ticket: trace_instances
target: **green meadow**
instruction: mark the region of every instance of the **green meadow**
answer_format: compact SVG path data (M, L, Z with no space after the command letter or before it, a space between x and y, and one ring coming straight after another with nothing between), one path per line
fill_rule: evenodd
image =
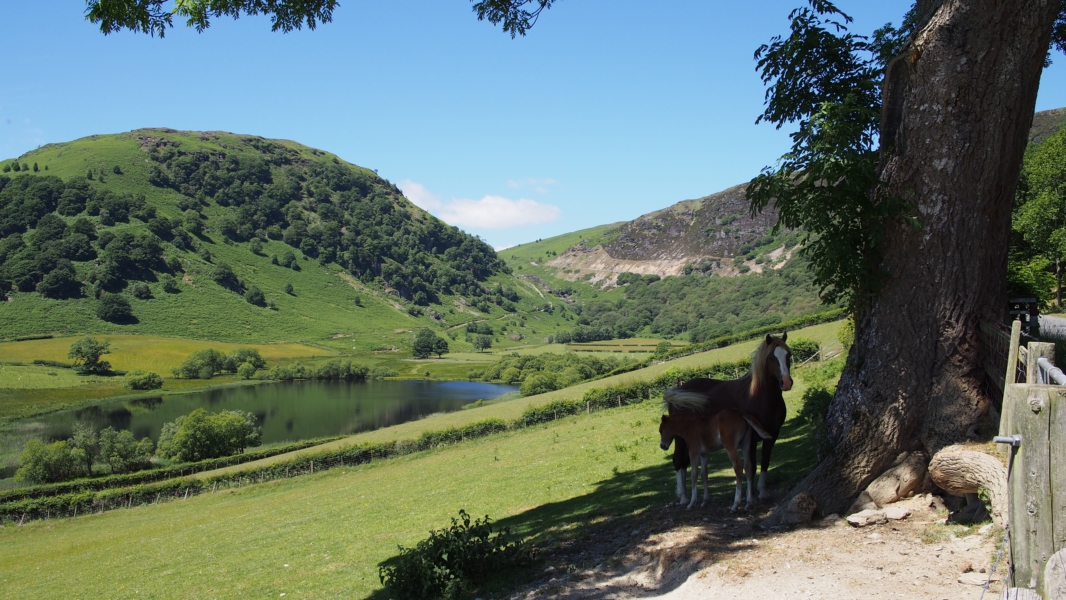
M5 596L46 598L75 596L224 597L381 597L377 566L396 554L396 545L412 546L430 530L446 526L461 507L476 516L487 514L542 549L589 535L609 519L617 520L614 526L631 528L641 513L660 508L674 499L674 477L668 454L658 449L657 402L562 419L550 425L505 433L407 457L193 497L188 499L76 518L1 527L0 588ZM782 488L813 464L813 454L803 428L791 425L777 446L771 482ZM724 453L716 453L712 460L713 504L725 506L732 500L732 475ZM70 574L61 578L40 577L38 568Z

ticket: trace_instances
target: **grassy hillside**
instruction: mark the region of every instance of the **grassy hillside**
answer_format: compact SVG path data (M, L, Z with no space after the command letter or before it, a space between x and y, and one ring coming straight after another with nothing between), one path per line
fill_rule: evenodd
M499 319L542 311L544 300L530 289L518 294L517 283L487 244L443 223L408 202L393 185L370 171L344 162L330 154L292 142L218 132L138 131L48 145L13 160L0 160L0 289L10 301L0 303L0 338L31 334L123 333L247 343L318 340L339 348L364 350L408 345L413 330L428 326L441 330L473 320ZM132 318L103 319L96 312L106 293L120 294L131 304ZM511 335L534 336L528 316L511 326ZM453 341L459 350L467 345L463 336ZM501 335L498 344L513 343ZM262 295L247 295L255 287Z
M668 454L658 448L657 421L661 410L655 401L638 405L577 416L387 461L202 495L167 503L82 517L0 527L0 544L9 551L0 554L0 590L13 597L120 596L274 596L382 598L376 567L396 554L396 545L412 546L430 530L446 526L461 507L474 515L488 514L544 551L613 531L629 531L641 528L641 515L673 500L674 477ZM795 419L803 389L801 373L797 387L785 395L790 418L776 447L769 483L782 490L809 470L815 457L808 430ZM542 402L578 391L570 389L551 394L442 416L357 436L358 440L404 439L465 420L515 414L530 402ZM732 501L732 475L723 452L711 455L713 506L724 507ZM739 345L680 360L723 361L745 356L748 345ZM821 339L835 333L835 323L796 333ZM703 512L676 510L678 519L699 519ZM39 577L39 568L68 577Z

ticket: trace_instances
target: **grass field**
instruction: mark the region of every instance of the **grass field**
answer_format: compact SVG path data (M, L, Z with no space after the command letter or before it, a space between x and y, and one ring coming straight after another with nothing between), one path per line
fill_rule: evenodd
M327 597L384 598L377 576L378 565L396 555L396 544L411 546L432 529L445 527L461 507L476 516L487 514L542 548L589 536L600 527L637 527L641 513L664 505L672 500L674 480L668 454L658 449L658 402L647 403L578 416L387 461L194 497L184 500L84 517L0 526L0 596L37 598L134 596L152 598L187 597ZM513 418L530 404L579 395L589 383L553 393L447 414L349 438L333 444L370 440L411 439L421 432L492 417ZM801 372L796 387L785 395L790 418L777 445L769 482L783 491L814 464L808 430L794 419L803 391ZM651 377L667 367L743 359L758 341L680 359L616 378ZM714 503L730 503L733 477L723 452L712 455ZM803 336L827 343L834 338L839 322L800 330ZM41 577L42 572L65 575Z
M0 590L7 597L59 598L72 596L207 597L330 597L381 598L377 565L395 555L397 544L412 546L431 529L444 527L461 507L476 516L488 514L541 547L584 536L590 527L659 507L673 498L673 474L668 455L657 447L658 405L651 403L560 420L552 425L507 433L409 457L166 503L87 517L1 527ZM811 465L811 452L800 428L790 427L777 447L772 482L783 486ZM726 505L731 499L731 478L723 452L713 456L715 502ZM65 573L63 577L41 577L40 572Z
M111 353L103 356L116 370L140 369L154 372L169 378L171 369L179 366L186 357L195 352L211 348L227 353L239 348L254 348L269 362L276 362L280 360L328 356L336 353L324 348L300 344L244 344L142 335L120 335L104 334L93 336L100 340L110 342ZM0 356L5 361L31 362L36 359L50 360L69 363L68 354L71 345L83 336L73 336L48 339L0 343ZM0 378L0 387L5 387Z
M456 412L436 414L426 418L383 429L365 432L313 448L298 451L292 454L276 456L202 475L206 477L222 472L234 472L287 460L293 456L305 456L363 442L384 442L416 438L424 432L464 426L487 418L498 418L509 421L519 418L527 408L558 400L579 399L589 389L654 378L668 369L704 366L722 362L734 362L749 357L762 340L754 340L673 360L628 373L579 384L549 393L526 397ZM812 339L824 346L836 340L836 334L842 322L834 322L796 330L795 335ZM795 387L785 395L791 412L805 389L802 378L797 378Z

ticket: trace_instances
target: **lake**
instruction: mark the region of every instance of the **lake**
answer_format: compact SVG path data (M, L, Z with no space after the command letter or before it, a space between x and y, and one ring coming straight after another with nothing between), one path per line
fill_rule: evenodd
M38 437L48 441L69 438L75 421L88 421L98 430L108 427L131 430L136 438L149 437L157 441L162 425L201 407L211 412L238 410L254 413L263 431L263 444L356 433L407 422L433 413L453 411L479 399L490 399L518 390L517 386L466 381L376 380L364 382L306 381L223 387L194 393L110 402L44 415L21 421L25 426L31 424ZM10 476L7 470L0 466L0 477Z

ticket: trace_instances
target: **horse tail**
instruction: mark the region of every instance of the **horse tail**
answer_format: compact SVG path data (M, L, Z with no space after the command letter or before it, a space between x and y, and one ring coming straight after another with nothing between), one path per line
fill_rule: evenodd
M663 404L665 408L670 409L670 408L694 412L698 412L703 409L707 400L707 396L702 393L684 390L676 387L665 390L663 394Z
M771 439L774 437L764 429L758 419L745 413L742 417L760 437L764 439Z

